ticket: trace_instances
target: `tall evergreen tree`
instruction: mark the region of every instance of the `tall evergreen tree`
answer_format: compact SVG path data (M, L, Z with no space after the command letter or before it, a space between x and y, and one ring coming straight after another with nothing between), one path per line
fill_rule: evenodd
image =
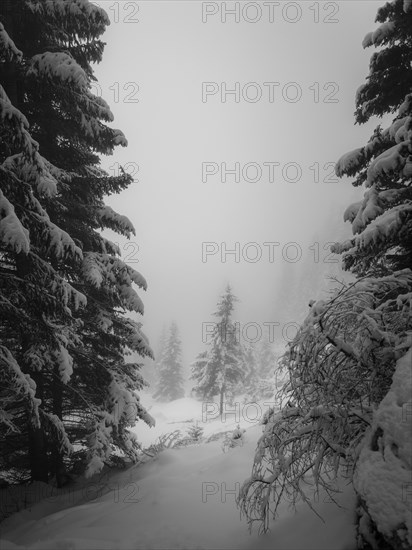
M2 63L2 117L8 123L2 130L1 167L8 172L0 191L13 208L23 228L15 224L3 235L2 266L6 285L13 283L11 271L15 271L19 282L31 282L33 290L23 292L25 300L6 288L3 296L13 296L0 327L8 347L22 371L36 383L34 395L41 399L40 418L33 430L33 414L28 414L27 429L16 440L16 453L30 458L32 479L47 480L50 473L57 475L64 467L63 458L75 443L88 451L88 475L98 471L109 458L114 444L132 459L137 459L138 444L127 429L139 417L151 422L134 391L143 385L138 363L128 363L124 357L133 351L143 356L152 354L147 341L140 329L140 324L122 315L127 311L143 312L143 306L131 283L146 289L145 279L120 259L118 247L102 237L99 230L108 227L128 237L134 234L134 228L127 218L116 213L104 203L104 196L119 192L131 183L127 175L111 178L99 167L98 153L111 154L115 146L128 144L122 133L107 126L114 117L105 101L90 92L93 79L92 63L101 61L103 45L99 38L109 21L104 11L86 0L40 2L18 0L2 4L0 11L4 43ZM16 338L11 325L12 311L25 310L20 304L29 303L30 292L37 297L32 300L34 327L21 325L20 338ZM24 433L28 433L28 453L25 453ZM27 236L27 244L16 240L17 236ZM20 186L12 185L13 178L18 178ZM14 255L10 255L10 245L14 241ZM50 289L40 290L39 286L47 284ZM7 217L10 211L2 210Z
M192 367L192 378L197 382L194 391L204 399L212 398L219 395L220 414L223 415L223 408L226 394L232 391L243 378L244 374L243 365L243 356L236 325L232 320L232 315L237 298L233 294L229 284L217 305L217 310L214 314L218 319L213 331L207 350L199 355Z
M32 479L48 481L47 439L69 451L71 448L60 419L54 414L53 407L47 407L47 394L55 372L67 381L71 373L71 359L67 349L70 342L75 340L73 311L86 302L84 295L75 289L66 273L83 259L81 249L66 232L52 222L45 208L45 201L57 193L57 182L64 174L40 154L38 143L29 132L29 123L22 111L16 107L22 94L20 78L27 70L27 61L3 25L14 31L16 27L15 7L8 3L2 4L1 41L2 85L0 89L0 107L3 124L1 130L1 188L0 192L1 284L1 352L2 374L6 383L3 389L2 434L2 469L21 474L20 469L30 469Z
M412 465L406 457L412 444L412 424L405 418L400 423L397 408L410 406L412 362L410 332L412 328L411 304L412 288L412 31L412 3L406 0L393 0L379 9L376 17L379 27L365 36L362 46L378 48L371 56L368 81L357 90L355 121L360 124L377 115L395 114L392 124L384 130L379 125L366 145L346 154L338 161L336 169L337 175L355 176L354 186L364 185L366 189L363 200L348 207L344 215L345 220L351 222L354 238L335 247L335 251L343 254L343 265L360 277L368 276L360 284L366 289L373 289L375 298L372 305L365 303L362 314L369 324L368 347L373 349L377 360L368 374L373 381L371 398L375 403L370 429L366 431L354 477L354 486L358 496L358 529L360 545L371 544L383 548L406 548L412 546L411 506L406 499L400 499L395 514L392 504L382 497L377 508L376 495L381 496L379 488L382 481L390 494L401 494L411 474ZM390 461L391 472L386 471ZM394 431L393 426L398 424L399 428Z
M366 122L373 116L382 116L388 113L396 113L393 123L385 130L378 126L366 145L344 155L337 163L336 170L338 176L356 176L352 184L356 186L364 185L366 189L363 200L348 207L344 215L345 221L351 222L354 238L333 247L334 252L343 254L344 267L360 276L370 274L387 274L412 266L411 178L412 174L411 147L411 120L412 104L411 83L412 79L411 56L411 4L399 0L386 3L378 12L376 20L382 24L376 30L367 34L363 42L365 48L373 45L380 49L372 54L367 82L357 90L355 121L360 124Z
M273 345L266 339L262 339L258 346L257 351L257 369L259 377L265 379L270 378L274 375L276 364L276 356L273 349Z
M176 322L172 322L170 328L168 337L165 343L159 365L159 379L155 393L153 395L154 398L162 401L172 401L184 397L184 391L182 371L182 362L181 341L179 335L178 327Z
M281 384L282 380L280 374L277 373L277 365L276 356L273 350L273 345L265 338L255 345L248 344L244 349L245 377L244 388L247 394L246 401L257 401L263 398L265 399L272 398Z
M251 389L256 387L259 379L258 368L258 359L257 348L254 343L248 342L242 346L243 373L242 378L240 382L240 391L245 390L247 391Z
M309 313L283 360L289 371L289 381L284 393L289 403L279 414L272 416L258 445L252 476L244 483L239 502L251 522L258 514L267 528L269 501L274 502L274 512L285 494L295 502L300 496L307 501L304 475L312 471L317 490L321 487L333 498L340 465L348 473L358 497L358 547L370 549L406 549L412 546L411 505L405 494L411 475L412 418L404 412L412 406L412 379L412 200L411 189L412 167L412 3L408 0L393 0L378 10L377 19L381 26L364 38L363 47L378 46L379 50L372 55L367 83L358 89L356 100L356 122L363 123L372 116L396 113L392 123L385 131L379 126L365 146L344 155L335 166L337 175L357 176L352 185L366 187L364 199L346 210L344 218L352 223L354 237L333 247L332 251L343 254L343 266L357 276L355 282L341 285L327 301L311 302Z
M153 376L155 381L155 386L159 382L162 360L167 340L167 333L166 326L167 325L163 324L155 352L154 372Z

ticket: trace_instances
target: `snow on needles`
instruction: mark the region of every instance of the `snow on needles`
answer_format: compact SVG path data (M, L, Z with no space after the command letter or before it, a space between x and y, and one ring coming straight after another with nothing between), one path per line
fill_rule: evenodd
M379 193L374 186L364 194L364 199L360 204L355 216L351 220L352 222L352 230L354 234L360 233L372 221L384 212L381 202ZM355 205L351 205L345 212L344 216L344 220L350 219L347 215L352 215L354 213Z
M59 347L59 351L57 355L57 359L59 368L59 374L62 381L65 385L69 381L73 372L73 359L70 355L68 351L64 346L60 345Z
M409 144L406 142L401 142L386 150L376 158L372 162L367 171L367 179L365 183L365 187L370 187L374 182L380 178L393 173L393 172L402 170L405 165L407 157L409 153Z
M364 49L373 45L381 45L384 41L388 41L391 37L393 33L396 28L396 23L388 21L379 26L376 30L368 33L363 40L362 45Z
M402 204L392 208L376 218L358 235L354 239L332 245L331 250L335 253L340 254L353 248L363 249L375 246L382 242L395 236L404 224L404 220L408 214L412 213L412 204Z
M23 252L27 254L29 251L30 246L29 231L25 228L23 226L15 213L14 206L11 204L0 190L0 240L4 243L9 246L17 253Z
M63 452L67 452L69 454L73 453L74 448L70 442L63 423L58 416L52 413L44 413L43 414L54 428L59 435L60 448Z
M379 155L372 161L367 171L367 179L364 186L369 187L380 178L391 174L396 171L401 172L406 164L410 154L409 147L409 143L411 136L412 117L408 116L396 120L389 128L384 131L383 135L388 134L391 138L395 140L396 144ZM374 146L378 140L375 137L366 147L358 148L343 155L337 162L335 166L335 172L338 177L342 177L343 175L352 176L357 173L362 165L373 153Z
M4 59L11 59L14 57L20 60L23 55L21 51L16 47L13 41L5 30L3 25L0 21L0 56Z
M354 175L364 160L364 156L363 147L351 151L345 154L340 158L336 164L335 169L336 175L341 178L344 175Z
M412 0L404 0L403 3L403 10L406 14L407 13L412 10Z
M18 178L24 181L32 183L36 188L39 194L49 197L54 196L57 192L57 181L51 172L53 170L50 164L36 151L35 151L32 158L28 158L26 154L18 154L8 157L3 163L4 168L11 171L16 174Z
M80 90L86 89L88 85L88 79L86 73L74 59L71 55L61 52L46 52L36 55L31 58L29 67L27 71L27 76L34 76L38 79L41 75L50 78L58 78L62 83L74 85Z
M48 246L48 253L54 253L55 257L59 259L69 256L81 260L83 257L82 251L74 242L68 233L60 228L48 219L49 218L44 217L45 225L47 226Z
M76 17L80 19L82 15L85 15L84 20L89 20L91 26L98 26L100 23L106 26L110 25L110 20L105 11L94 3L87 0L42 0L41 2L33 0L26 2L27 7L34 13L37 13L41 15L46 15L50 18L65 18L72 17L75 21Z
M64 173L55 167L40 155L38 151L40 145L30 135L28 131L29 125L27 118L17 109L11 103L3 87L0 84L0 120L9 124L12 128L15 135L15 139L19 140L24 153L16 154L9 157L3 162L2 167L13 172L21 179L27 180L35 184L39 193L50 197L56 194L57 190L57 182L56 177L60 176Z
M126 216L119 214L113 210L110 206L105 206L99 210L98 214L100 218L103 223L107 224L108 227L112 228L113 226L120 230L122 235L124 235L129 238L133 235L135 235L135 229L131 221Z
M143 302L132 287L132 281L140 288L147 290L147 285L146 281L142 275L120 259L106 254L88 252L84 254L83 267L83 273L86 280L92 285L97 288L101 287L103 281L109 282L111 287L116 288L116 291L121 300L123 306L130 311L134 311L143 314L144 309Z
M360 454L354 482L357 491L367 504L370 515L381 531L389 537L395 530L402 541L412 545L412 511L411 500L404 495L405 490L410 484L410 473L412 466L412 415L406 413L412 411L412 347L402 358L398 360L391 387L377 409L369 436Z
M14 124L19 127L20 130L29 128L29 124L27 119L18 109L13 106L8 97L3 87L0 84L0 117L3 122L4 119L13 120Z
M115 129L112 131L114 132L114 136L113 141L114 145L121 145L122 147L126 147L128 146L128 142L125 136L121 130Z
M35 422L39 425L40 424L38 407L41 403L40 399L36 397L36 385L33 379L27 374L23 373L19 365L9 350L5 346L0 346L0 364L5 371L10 373L14 379L14 382L17 389L17 393L20 393L28 398L31 404Z

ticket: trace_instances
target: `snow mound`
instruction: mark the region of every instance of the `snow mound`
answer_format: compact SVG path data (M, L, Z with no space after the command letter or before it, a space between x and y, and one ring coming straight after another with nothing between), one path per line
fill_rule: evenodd
M288 501L284 503L279 520L271 524L272 532L260 537L256 532L249 534L246 522L241 521L235 502L242 482L249 473L257 440L261 432L260 426L253 426L246 430L244 445L223 453L219 441L178 449L169 449L160 454L158 459L105 478L95 479L71 495L71 503L62 508L56 498L54 513L50 503L41 502L29 512L19 514L6 523L2 532L1 548L13 550L68 549L72 550L111 549L121 550L140 549L208 549L301 550L344 550L355 546L354 529L352 514L354 499L350 489L345 488L341 503L346 507L340 509L323 498L315 507L324 518L324 522L306 507L300 507L297 515L289 514ZM186 418L194 412L194 400L186 398L164 405L163 413L170 413L172 418Z
M391 388L380 404L374 416L374 421L364 447L361 451L353 484L366 505L368 513L383 535L389 539L396 533L399 538L399 548L406 548L412 546L412 503L406 491L411 488L412 451L412 348L398 361ZM368 532L364 536L368 541ZM361 522L361 527L365 524Z

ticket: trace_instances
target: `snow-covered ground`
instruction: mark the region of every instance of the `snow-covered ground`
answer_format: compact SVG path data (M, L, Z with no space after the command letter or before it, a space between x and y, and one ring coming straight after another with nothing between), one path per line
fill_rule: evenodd
M217 418L213 419L213 406L206 408L199 402L187 397L165 405L151 402L148 396L142 396L142 403L150 408L150 414L156 418L157 426L147 431L138 425L135 430L145 447L162 434L180 429L184 435L187 428L197 419L206 436L236 428L238 421L246 430L243 445L223 452L221 439L201 444L162 451L156 459L123 471L118 471L98 477L59 496L40 500L31 508L20 512L6 519L1 525L0 550L29 548L39 550L144 549L213 549L332 550L350 550L355 549L354 510L354 494L348 486L339 497L342 508L321 500L314 504L323 521L304 505L299 506L296 513L285 503L277 520L272 522L270 532L259 536L256 529L249 535L247 524L240 516L235 500L244 479L250 475L257 440L262 432L262 427L251 421L257 415L258 407L239 405L236 414L228 414L224 422ZM260 404L263 413L266 406Z
M197 421L198 426L203 428L205 440L213 434L235 429L238 423L245 429L258 424L263 415L273 403L269 399L258 403L244 403L240 400L231 405L225 405L223 416L220 420L218 404L213 402L201 402L188 397L165 403L155 401L149 393L141 393L141 401L151 416L155 418L156 424L153 428L141 422L135 425L134 431L143 446L147 446L154 442L159 436L179 429L184 437L188 428Z

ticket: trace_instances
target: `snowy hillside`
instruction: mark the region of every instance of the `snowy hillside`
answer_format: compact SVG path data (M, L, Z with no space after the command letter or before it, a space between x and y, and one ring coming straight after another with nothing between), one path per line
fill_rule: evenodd
M245 521L241 521L235 499L244 480L249 475L257 440L262 432L262 426L245 421L244 409L240 408L240 424L246 429L243 445L222 452L222 439L178 449L168 449L159 454L157 459L119 473L97 477L81 487L75 487L59 497L50 497L4 521L0 542L2 550L20 550L24 548L41 550L168 549L221 549L324 550L349 550L355 547L353 516L354 495L347 487L341 496L342 509L321 500L315 505L324 522L306 507L301 505L296 513L289 509L286 501L277 521L273 523L268 534L259 536L256 528L250 536ZM202 419L202 403L185 398L168 404L149 406L150 412L158 418L158 426L152 436L177 429L184 431L191 420ZM218 418L202 424L205 437L235 428L236 415L228 415L224 424ZM153 441L146 433L146 442Z

